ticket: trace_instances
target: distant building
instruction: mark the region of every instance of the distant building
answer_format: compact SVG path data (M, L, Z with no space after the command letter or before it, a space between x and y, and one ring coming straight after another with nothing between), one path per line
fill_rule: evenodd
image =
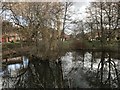
M63 39L63 41L69 40L71 37L71 35L68 35L64 33L61 34L61 39Z
M16 33L8 33L10 34L6 34L2 35L2 42L15 42L19 40L20 40L20 38L18 34Z
M120 36L119 37L120 33L119 30L109 30L111 31L107 30L104 30L104 33L103 33L105 37L105 38L108 42L109 38L110 37L111 39L112 40L118 40L118 39ZM101 30L94 30L94 31L86 33L85 36L86 36L88 40L92 41L93 40L100 40L100 39L102 35L101 34ZM109 36L109 35L110 35L110 36Z
M1 42L17 42L15 41L20 40L20 38L18 34L17 35L16 30L20 27L16 26L12 26L14 25L10 22L8 21L3 21L2 24L2 35Z

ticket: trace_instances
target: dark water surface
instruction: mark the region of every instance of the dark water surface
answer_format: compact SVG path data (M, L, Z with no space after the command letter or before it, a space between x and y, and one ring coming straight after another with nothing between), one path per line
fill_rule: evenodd
M97 88L120 88L120 59L114 58L114 55L111 53L99 52L67 52L66 54L59 59L55 60L43 60L37 59L29 60L26 56L22 57L23 61L23 62L20 63L10 64L6 66L3 66L3 71L0 71L0 75L2 76L1 81L3 89L4 88L94 88L92 87Z

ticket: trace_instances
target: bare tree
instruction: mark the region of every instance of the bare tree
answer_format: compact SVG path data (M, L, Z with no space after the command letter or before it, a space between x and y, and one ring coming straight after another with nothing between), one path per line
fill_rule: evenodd
M41 50L40 45L43 45L44 48L41 48L47 53L43 55L47 55L49 50L56 50L57 48L58 39L56 38L60 38L61 30L61 21L63 10L63 4L61 3L32 3L34 2L29 3L25 2L27 3L3 3L3 11L5 11L9 10L11 13L11 20L13 20L14 24L20 27L19 32L21 33L21 37L23 37L28 43L34 47L33 49L35 50L34 53L34 54L38 55ZM24 22L25 23L21 23L21 18Z

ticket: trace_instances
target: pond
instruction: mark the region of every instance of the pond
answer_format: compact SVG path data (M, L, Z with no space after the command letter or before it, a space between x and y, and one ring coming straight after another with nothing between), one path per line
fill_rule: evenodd
M111 53L103 52L67 52L66 54L58 59L54 60L41 60L37 58L34 58L31 60L24 56L22 58L22 62L11 64L8 65L3 67L3 71L0 71L1 72L2 80L2 87L5 88L102 88L120 88L120 59L116 58L113 57L115 56Z

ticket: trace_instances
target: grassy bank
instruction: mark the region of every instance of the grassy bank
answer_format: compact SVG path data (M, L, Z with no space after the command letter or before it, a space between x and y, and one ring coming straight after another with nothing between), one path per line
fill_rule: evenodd
M75 40L77 41L73 41L71 46L73 47L71 48L78 49L100 49L111 50L118 51L119 48L118 41L106 42L103 44L103 48L102 49L101 42L102 41L91 41L85 40L82 42L79 40Z
M98 52L103 51L110 52L120 52L120 50L118 51L118 42L114 42L107 44L108 43L104 44L104 48L102 50L101 43L100 41L89 41L85 40L82 42L79 40L68 40L66 41L61 42L57 45L59 46L58 50L54 51L57 53L58 52L65 52L75 50L79 50L90 51L94 51ZM6 43L2 44L2 49L3 57L6 56L8 56L10 54L16 55L18 52L18 54L20 53L24 54L29 52L27 51L32 51L32 53L33 53L37 52L32 50L34 48L36 51L36 48L27 44L23 44L21 48L21 44L18 42L16 43ZM41 50L40 49L39 55L41 52L45 52ZM49 51L46 53L55 52L53 51ZM41 47L40 45L39 47Z

